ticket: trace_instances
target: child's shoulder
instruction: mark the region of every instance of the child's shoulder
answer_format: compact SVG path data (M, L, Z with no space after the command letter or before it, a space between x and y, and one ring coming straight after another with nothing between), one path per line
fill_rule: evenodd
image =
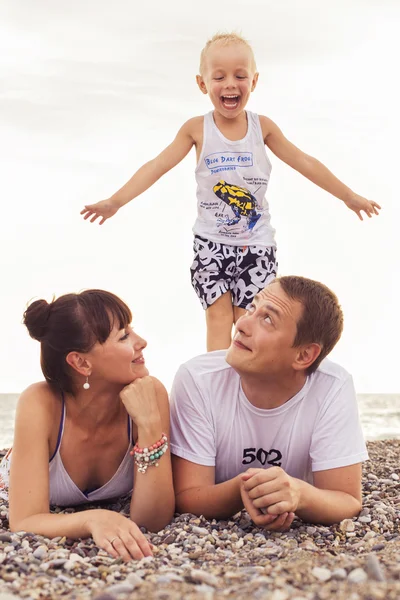
M258 115L262 132L264 141L266 138L271 132L276 125L275 124L269 117L262 115Z
M203 133L204 119L204 115L200 116L196 116L191 118L184 123L180 130L192 137L195 142L201 138L202 138Z

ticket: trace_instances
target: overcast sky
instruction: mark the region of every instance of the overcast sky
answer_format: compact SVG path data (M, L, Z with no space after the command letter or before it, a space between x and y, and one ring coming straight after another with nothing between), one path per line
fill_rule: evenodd
M78 214L84 205L110 196L142 164L170 142L185 119L210 111L211 103L195 86L199 55L206 40L218 30L240 30L253 44L261 79L247 108L274 119L293 143L322 161L353 190L383 205L381 216L362 223L340 202L307 181L272 155L273 171L268 193L273 223L277 230L280 274L298 274L322 280L336 292L345 311L345 332L332 357L354 374L357 392L400 392L396 366L399 341L399 260L398 141L400 132L398 74L400 5L397 1L249 0L190 2L93 1L5 0L0 6L0 114L1 202L0 241L1 297L0 392L17 392L41 377L38 344L30 339L20 320L27 301L96 286L117 293L132 306L135 328L150 342L146 355L152 372L169 387L178 364L205 349L204 314L190 284L189 269L192 259L192 226L195 216L194 152L162 180L101 227L85 223Z

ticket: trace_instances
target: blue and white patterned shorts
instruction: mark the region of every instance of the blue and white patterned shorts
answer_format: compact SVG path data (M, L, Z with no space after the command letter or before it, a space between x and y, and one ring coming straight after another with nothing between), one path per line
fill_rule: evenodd
M256 294L263 289L276 277L278 265L276 258L276 251L275 247L253 246L234 246L210 241L199 236L194 237L194 258L191 268L191 277L192 285L196 292L204 309L206 309L227 291L231 291L233 305L244 308L251 302Z

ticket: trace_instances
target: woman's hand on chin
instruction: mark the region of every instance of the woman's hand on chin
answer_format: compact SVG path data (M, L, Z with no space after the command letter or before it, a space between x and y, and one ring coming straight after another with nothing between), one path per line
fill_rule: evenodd
M157 436L161 431L161 419L157 397L156 387L151 376L142 377L137 379L125 387L120 393L120 398L130 416L139 429L154 429Z
M137 525L130 519L110 510L100 509L90 511L90 517L88 518L87 525L95 542L98 547L103 549L115 558L121 557L126 563L132 559L139 560L147 556L152 556L152 552L150 544Z

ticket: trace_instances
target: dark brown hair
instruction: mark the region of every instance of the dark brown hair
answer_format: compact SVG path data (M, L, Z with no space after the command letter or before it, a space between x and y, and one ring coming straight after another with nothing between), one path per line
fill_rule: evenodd
M292 299L299 301L303 307L303 312L297 324L297 332L294 342L294 348L305 344L316 343L321 346L321 353L307 370L308 374L314 372L322 361L332 350L340 338L343 330L343 313L336 295L326 286L319 282L299 276L284 276L276 278L272 283L278 282L287 296Z
M31 337L41 343L41 366L44 377L51 384L68 393L73 393L74 387L71 368L66 361L66 357L71 351L88 352L98 341L101 345L106 341L116 323L120 329L125 328L132 320L131 311L123 301L112 293L102 290L90 289L77 294L67 294L53 300L50 304L45 300L36 300L30 304L24 313L23 322L26 326Z

